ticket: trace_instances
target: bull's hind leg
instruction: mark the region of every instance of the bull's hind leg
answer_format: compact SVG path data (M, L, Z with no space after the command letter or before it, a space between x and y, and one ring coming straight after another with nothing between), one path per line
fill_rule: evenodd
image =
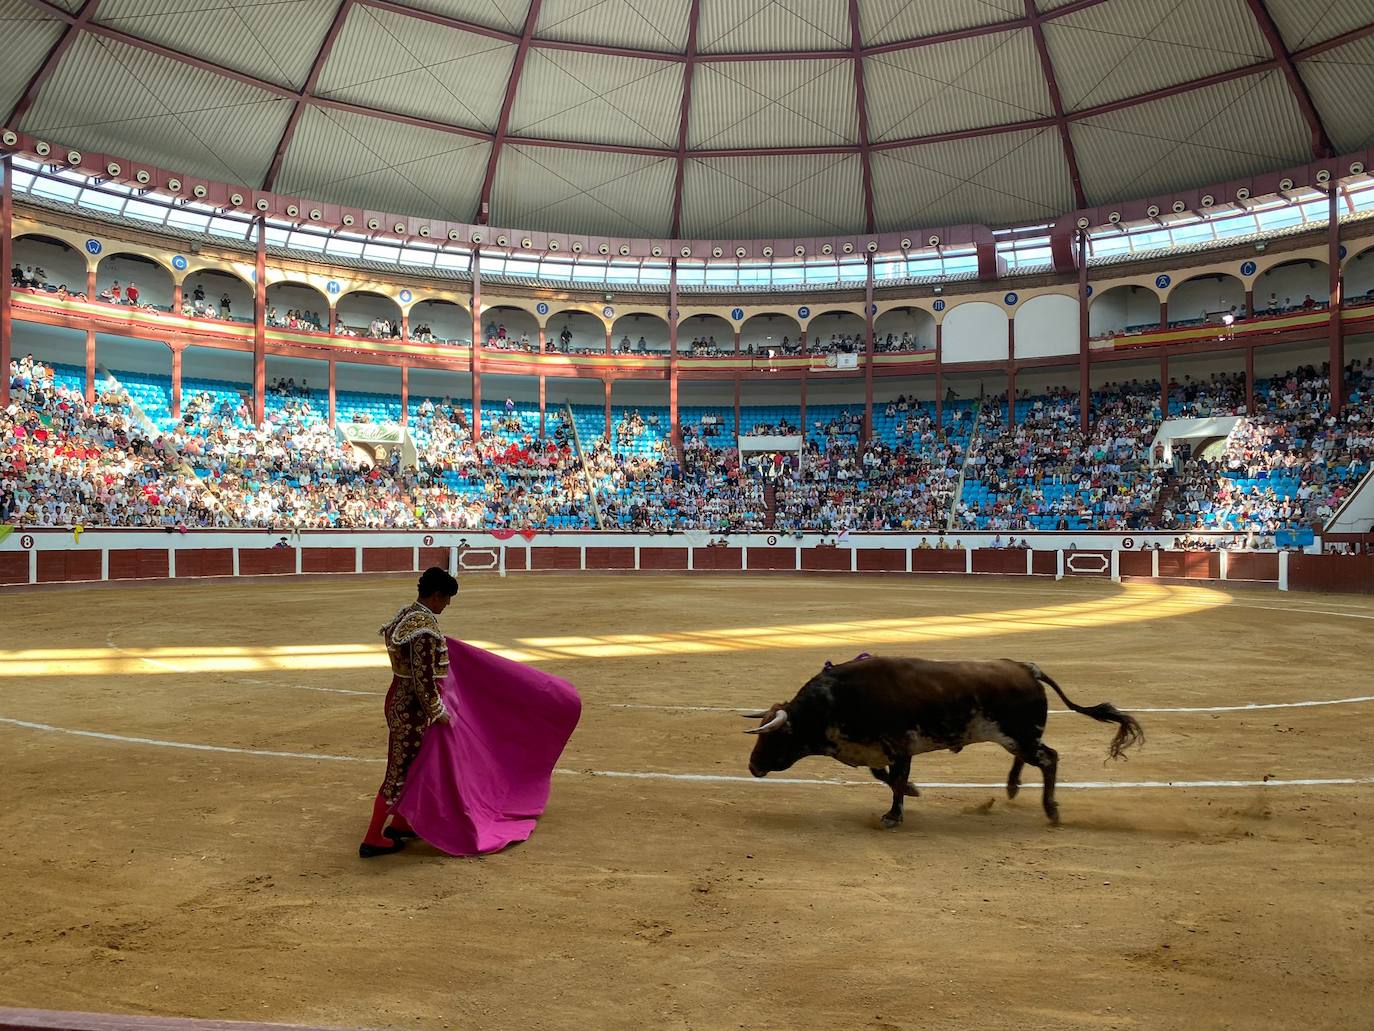
M890 809L881 819L883 827L893 830L903 822L903 805L910 772L911 760L910 755L893 760L888 771L888 782L892 792L893 801Z
M1008 797L1014 799L1018 794L1021 784L1021 775L1025 765L1025 761L1018 756L1015 757L1007 780L1006 789Z
M892 775L887 768L870 768L871 774L881 782L893 787L893 780ZM915 785L908 779L903 788L903 793L908 797L919 797L919 791Z

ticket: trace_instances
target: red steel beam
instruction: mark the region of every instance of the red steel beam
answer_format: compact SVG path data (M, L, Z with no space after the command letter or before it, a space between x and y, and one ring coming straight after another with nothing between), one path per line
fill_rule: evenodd
M692 0L688 16L688 33L686 45L686 63L683 74L682 97L680 106L673 202L670 230L670 236L675 239L680 235L690 108L697 57L697 41L700 19L701 0Z
M1356 42L1374 34L1374 22L1367 24L1322 42L1292 53L1293 61L1304 61L1315 57L1324 52Z
M63 56L95 14L101 0L85 0L79 12L67 20L67 25L27 84L24 91L6 117L3 124L10 126L15 126L36 100L43 86L56 69Z
M1052 61L1047 46L1035 0L1025 0L1027 19L1039 57L1042 71L1050 98L1057 128L1060 136L1073 193L1076 209L1083 209L1088 206L1070 130Z
M506 140L511 112L543 0L530 0L521 37L518 44L498 121L497 129L493 137L486 171L476 211L472 220L476 224L488 223L489 204L502 148ZM478 345L474 339L474 348Z
M864 64L858 0L849 0L849 19L851 31L851 53L853 64L858 122L858 137L865 212L866 232L871 233L876 231L873 184L870 153L869 134L864 74ZM868 418L871 424L871 404ZM871 272L870 268L870 286L871 290Z
M1330 157L1335 151L1306 86L1296 68L1293 58L1263 0L1247 0L1251 12L1260 31L1274 55L1278 68L1282 71L1302 115L1311 133L1311 148L1314 159Z
M301 96L295 101L293 108L263 180L262 187L264 191L271 191L279 174L285 154L293 138L309 97L312 95L324 66L345 24L355 0L340 0L334 19L322 40L302 89Z

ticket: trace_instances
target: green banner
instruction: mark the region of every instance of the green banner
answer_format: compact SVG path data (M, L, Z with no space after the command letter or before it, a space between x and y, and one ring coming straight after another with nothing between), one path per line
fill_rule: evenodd
M0 544L13 532L13 525L8 525L0 524Z
M401 426L395 424L344 423L340 425L340 433L351 442L378 444L400 444L404 438Z

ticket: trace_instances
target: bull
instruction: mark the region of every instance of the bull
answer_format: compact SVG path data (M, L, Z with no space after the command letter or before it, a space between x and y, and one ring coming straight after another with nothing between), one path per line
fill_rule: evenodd
M939 661L862 656L845 664L828 665L801 688L792 700L746 716L764 721L747 733L758 736L749 761L750 772L757 777L789 769L802 757L827 755L851 767L865 767L892 790L892 807L882 818L883 827L894 828L902 823L904 798L920 794L909 779L912 756L939 750L958 752L972 743L998 743L1014 756L1006 787L1009 798L1017 795L1023 768L1028 764L1043 771L1043 808L1051 823L1059 823L1059 813L1054 794L1059 754L1042 741L1048 715L1047 684L1072 711L1119 727L1109 747L1109 758L1122 758L1126 749L1145 740L1138 720L1107 702L1084 708L1071 701L1057 683L1032 663L1012 661Z

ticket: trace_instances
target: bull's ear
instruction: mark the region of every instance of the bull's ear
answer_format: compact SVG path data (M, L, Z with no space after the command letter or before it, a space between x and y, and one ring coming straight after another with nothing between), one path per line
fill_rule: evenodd
M777 730L786 724L788 720L788 715L785 709L779 709L770 720L761 726L745 732L751 735L755 735L767 733Z

